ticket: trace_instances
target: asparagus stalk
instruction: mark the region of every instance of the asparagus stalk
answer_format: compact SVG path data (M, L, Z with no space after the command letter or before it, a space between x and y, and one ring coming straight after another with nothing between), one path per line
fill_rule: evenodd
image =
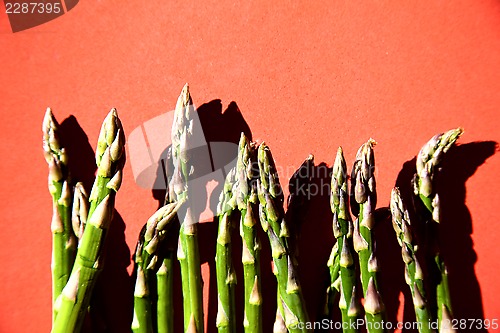
M283 195L278 176L269 148L263 142L258 149L258 161L260 176L258 184L258 190L260 219L262 227L267 234L270 242L274 266L274 272L277 279L279 296L278 301L282 307L281 315L289 332L306 332L305 323L308 322L308 316L306 311L294 260L291 254L289 244L290 232L284 217L283 206Z
M342 322L344 326L344 332L358 332L356 322L361 312L356 294L356 270L353 257L354 252L353 239L353 226L348 209L348 197L347 168L341 147L339 147L337 153L332 172L330 204L333 215L333 232L337 241L336 245L338 262L340 274L340 293L341 295L339 305L342 315ZM335 278L335 270L333 270L332 279Z
M216 248L216 256L215 260L216 264L217 286L218 296L218 307L216 325L219 333L225 333L236 332L235 303L235 293L236 275L232 264L231 233L236 205L236 196L234 192L236 180L236 169L231 169L226 178L223 190L220 196L220 200L218 210L219 221Z
M373 147L376 143L371 139L364 144L359 149L353 166L351 178L351 199L351 209L353 213L357 218L354 224L353 237L354 250L358 253L361 275L361 280L365 302L364 303L367 331L371 333L385 332L384 325L381 324L384 320L384 305L381 297L379 293L379 286L377 278L378 267L372 230L375 224L374 213L377 198L376 193L374 171L375 165Z
M77 242L72 229L71 219L72 201L71 189L69 183L69 176L66 152L59 140L58 133L58 129L59 125L54 117L50 108L47 108L44 118L42 127L43 133L43 145L44 155L49 167L48 188L53 200L53 212L51 228L53 234L52 267L53 320L55 320L57 312L54 305L57 299L61 293L69 278L75 257Z
M439 332L445 332L454 331L450 325L441 325L449 323L452 316L452 310L448 282L448 276L446 266L440 253L438 241L439 237L438 232L438 225L440 221L440 201L439 196L434 187L433 182L436 170L444 155L451 147L461 135L463 132L463 128L457 128L435 136L424 145L417 156L416 163L416 167L417 171L413 181L415 194L425 206L427 213L422 214L422 218L426 221L430 235L429 243L432 244L431 249L434 265L440 276L436 287L438 320L439 324Z
M121 185L123 166L125 162L125 139L122 126L115 109L113 108L104 121L99 137L96 151L97 175L90 197L90 208L86 225L79 245L75 262L69 279L61 294L58 314L52 329L52 333L79 332L89 303L94 285L98 274L102 268L102 263L103 246L107 230L112 218L116 193Z
M174 315L173 292L173 265L174 259L172 251L167 251L167 255L163 259L162 263L156 274L157 278L157 292L158 296L157 301L157 317L158 333L174 333Z
M201 268L199 254L197 225L191 208L188 204L180 213L181 225L179 234L178 257L181 269L184 303L184 324L186 332L193 332L202 333L204 329L203 302ZM189 193L188 182L194 167L191 160L188 146L192 137L194 107L192 102L187 83L183 89L177 102L172 130L172 157L174 169L172 180L169 186L169 196L172 201L189 200Z
M394 188L391 193L391 200L390 205L392 216L392 223L397 236L398 242L402 249L402 256L405 263L405 278L412 295L416 318L419 324L419 333L431 333L435 331L431 328L432 315L426 299L425 292L424 275L418 259L416 255L418 246L415 243L408 211L403 202L398 188Z
M262 302L261 287L260 264L260 243L257 231L257 222L254 212L254 207L258 200L254 166L255 158L255 149L245 136L243 132L240 139L236 170L236 202L241 214L240 223L240 235L242 239L242 257L244 281L244 329L246 333L262 333Z
M146 224L143 239L139 241L136 252L135 258L137 266L137 270L136 285L134 293L134 317L132 325L132 331L140 333L154 332L153 310L150 292L153 277L153 273L157 267L159 255L158 248L166 236L174 218L184 202L184 198L179 201L168 204L162 207L149 218ZM172 309L156 308L161 314L162 322L157 321L158 326L164 328L169 325L163 319L167 314L162 313L172 311ZM163 294L164 298L169 296ZM164 275L162 271L159 275ZM161 282L164 282L162 278Z

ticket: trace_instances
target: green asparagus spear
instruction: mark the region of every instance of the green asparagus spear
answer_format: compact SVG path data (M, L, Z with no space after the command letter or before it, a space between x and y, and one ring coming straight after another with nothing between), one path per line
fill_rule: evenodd
M261 287L260 264L260 242L257 231L257 221L254 215L254 206L258 202L256 182L257 173L254 169L256 160L255 149L242 132L240 139L236 170L236 202L241 214L240 223L240 235L242 239L242 257L244 281L244 329L246 333L262 333L262 300Z
M436 286L438 320L440 332L448 332L453 329L447 323L451 322L452 316L452 309L448 283L448 275L445 263L440 253L438 241L439 237L438 229L438 225L440 221L440 201L439 196L434 187L434 178L436 170L444 155L451 147L461 135L463 132L463 128L457 128L435 136L424 145L417 156L416 163L416 167L417 171L413 181L415 194L421 201L428 212L422 212L421 217L427 222L430 240L432 261L440 276Z
M90 197L90 208L86 226L79 244L75 262L69 279L61 294L57 316L52 329L53 333L79 332L89 303L94 285L98 274L102 268L102 255L105 236L113 215L115 196L121 184L123 166L125 162L125 138L122 126L115 109L112 109L104 121L99 137L96 151L97 175Z
M236 207L236 196L234 192L236 180L236 169L231 169L226 178L223 190L221 193L217 215L219 219L218 231L216 247L216 256L215 260L216 264L217 286L218 296L218 307L216 325L220 333L236 333L235 302L235 293L236 275L232 263L231 234Z
M54 304L61 293L69 278L75 257L77 242L71 223L72 200L71 187L69 184L69 175L67 163L67 155L65 150L59 140L58 133L58 129L59 125L54 117L50 108L47 108L43 122L43 145L44 155L49 167L48 185L53 201L53 212L51 228L53 234L52 267L53 320L55 320L57 312Z
M289 247L289 239L290 235L288 227L284 218L283 203L283 195L278 176L269 148L263 142L258 149L258 161L260 176L258 184L258 190L260 219L262 227L267 234L270 242L274 266L274 272L277 277L279 297L278 301L282 307L282 311L281 315L284 320L286 326L290 332L306 332L305 323L308 322L308 316L306 311L301 289L297 274L296 264Z
M375 141L371 139L364 144L359 148L353 167L351 178L351 209L353 213L357 218L354 224L353 237L354 250L358 253L361 273L361 280L365 302L364 303L367 331L370 333L386 332L382 323L384 319L384 305L379 292L379 286L377 278L377 273L379 269L375 252L375 244L372 231L375 223L374 214L377 199L376 194L374 170L375 166L373 148Z
M184 328L186 332L193 332L200 333L204 332L203 299L202 280L198 244L197 222L189 204L186 204L179 213L181 224L179 235L178 258L181 268L184 303ZM187 83L183 89L177 102L172 130L172 157L174 169L172 180L169 186L169 192L170 200L177 201L184 199L189 203L189 191L188 182L193 171L193 167L188 146L193 135L192 131L194 123L194 108Z
M355 288L356 284L356 270L353 257L354 249L352 237L353 235L353 226L348 209L348 197L347 168L341 147L339 147L337 153L332 172L330 204L333 215L333 229L334 235L337 240L336 247L340 273L340 293L341 295L339 305L342 315L342 322L344 326L344 332L358 332L357 325L353 325L361 314ZM335 273L331 279L335 278Z
M419 261L416 255L418 247L415 243L408 211L403 202L398 188L393 188L391 195L391 201L390 205L392 216L393 227L397 236L398 242L402 249L402 256L405 263L405 278L412 295L416 318L419 324L419 333L430 333L434 332L430 324L432 320L431 312L425 296L425 290L424 275Z

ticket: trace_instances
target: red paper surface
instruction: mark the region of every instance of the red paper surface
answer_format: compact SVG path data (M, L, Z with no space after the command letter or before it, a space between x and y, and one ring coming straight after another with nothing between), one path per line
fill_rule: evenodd
M445 228L452 234L444 243L464 250L455 255L446 252L454 269L451 273L455 311L463 319L480 314L486 319L500 319L498 248L500 160L492 142L499 142L500 76L500 2L492 1L408 2L389 1L271 2L235 3L225 2L79 2L72 10L50 22L13 34L4 7L0 6L0 46L1 176L0 291L0 332L49 332L51 324L51 235L50 231L51 205L46 181L47 167L41 150L41 123L46 106L51 106L60 123L72 114L87 136L91 147L95 147L100 124L111 107L117 107L127 135L143 123L172 110L183 84L189 81L196 106L220 98L224 109L235 100L255 140L265 140L273 151L283 184L309 153L315 154L316 163L332 164L337 147L341 144L350 168L358 147L371 136L376 140L378 207L388 206L389 194L404 163L412 158L432 135L461 125L466 130L459 142L467 147L455 151L453 162L446 165L458 179L448 178L455 192L457 225L449 219ZM117 197L117 209L124 223L117 226L114 235L120 256L107 260L112 269L103 277L108 284L100 287L102 312L112 333L124 330L117 322L130 320L127 295L117 301L110 298L128 288L125 269L141 228L158 204L149 191L136 185L130 164L126 164L123 186ZM301 244L308 258L302 267L305 294L312 317L317 311L322 276L329 249L333 241L329 221L312 219L304 229ZM205 266L206 298L211 297L208 324L214 326L213 296L207 289L216 282ZM466 274L459 268L462 261L470 268ZM93 157L88 150L73 154ZM477 278L480 289L474 289L472 278ZM390 290L393 281L381 282ZM389 226L390 235L380 237L395 240ZM322 250L315 256L314 247Z

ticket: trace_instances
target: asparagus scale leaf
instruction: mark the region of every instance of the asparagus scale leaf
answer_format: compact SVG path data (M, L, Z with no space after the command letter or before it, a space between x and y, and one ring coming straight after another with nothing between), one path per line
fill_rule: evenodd
M73 231L77 238L80 240L83 234L84 229L87 222L89 207L88 195L82 183L78 182L74 188L74 194L73 201L71 218Z

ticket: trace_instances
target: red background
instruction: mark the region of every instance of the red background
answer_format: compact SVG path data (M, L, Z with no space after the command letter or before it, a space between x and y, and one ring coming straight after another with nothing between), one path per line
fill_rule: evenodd
M293 171L309 153L313 153L317 162L332 164L338 145L342 145L350 166L357 148L371 136L379 142L376 148L379 207L387 205L391 189L404 163L412 158L433 134L458 126L466 128L461 144L479 141L499 141L500 79L500 1L326 1L314 4L300 1L230 3L213 1L141 2L81 2L70 12L46 24L15 34L11 32L4 8L0 6L0 49L1 174L0 293L0 332L46 332L50 330L51 313L50 278L51 237L50 230L51 206L46 184L47 168L41 150L41 123L45 108L51 106L59 122L73 114L86 133L91 146L95 147L101 121L112 106L117 108L127 134L146 121L173 109L182 85L189 81L196 106L220 98L225 108L235 100L255 139L267 141L279 167ZM480 288L485 319L500 318L500 302L498 229L500 194L500 155L490 152L472 170L465 184L466 204L472 218L471 236L477 257L474 269ZM133 249L140 229L157 205L150 192L136 186L129 163L125 168L124 184L118 195L117 208L126 225L124 233L128 246ZM457 163L449 167L459 169L477 160L484 144L456 156ZM475 313L468 302L470 290L460 290L454 297L461 314ZM320 233L311 238L310 246L331 241L332 236ZM284 184L290 173L281 175ZM312 261L323 264L323 257Z

